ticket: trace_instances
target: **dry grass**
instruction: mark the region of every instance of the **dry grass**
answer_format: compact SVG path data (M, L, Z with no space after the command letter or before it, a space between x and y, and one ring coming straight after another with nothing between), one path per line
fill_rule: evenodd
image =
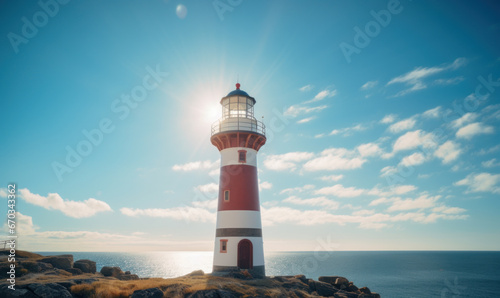
M281 287L279 282L267 279L257 280L241 280L224 277L217 277L209 275L200 276L182 277L168 279L155 278L129 281L122 281L114 279L102 280L89 284L75 285L71 287L71 292L80 297L127 297L137 290L152 288L160 288L164 293L164 297L183 297L187 294L194 293L198 291L219 289L238 293L243 297L253 297L257 296L266 297L309 297L309 294L299 291L291 292Z

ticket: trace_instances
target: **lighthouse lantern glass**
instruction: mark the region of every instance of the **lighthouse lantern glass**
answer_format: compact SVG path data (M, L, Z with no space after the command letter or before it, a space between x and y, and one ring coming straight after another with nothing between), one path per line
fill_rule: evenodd
M251 99L244 96L235 96L233 97L227 98L222 101L222 109L223 119L235 117L240 117L254 119L253 101Z

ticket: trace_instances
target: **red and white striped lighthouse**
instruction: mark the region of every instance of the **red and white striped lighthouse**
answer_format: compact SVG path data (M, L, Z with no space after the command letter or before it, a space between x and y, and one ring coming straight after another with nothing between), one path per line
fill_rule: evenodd
M257 152L266 143L265 128L263 123L255 119L254 112L255 99L240 89L240 84L236 83L236 89L221 99L222 111L222 118L212 125L211 142L220 151L221 161L216 234L214 253L213 273L247 269L255 277L264 277L265 272L258 182L257 163Z

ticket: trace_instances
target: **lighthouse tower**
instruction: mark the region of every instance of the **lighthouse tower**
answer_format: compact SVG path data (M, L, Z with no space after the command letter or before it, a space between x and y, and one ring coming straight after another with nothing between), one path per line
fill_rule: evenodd
M264 145L266 141L264 124L254 118L254 111L255 99L240 89L240 84L236 83L236 89L221 99L222 111L222 118L212 125L211 142L221 153L221 163L215 245L214 252L213 273L247 269L255 277L264 277L265 273L262 232L259 198L257 163L256 159L258 150Z

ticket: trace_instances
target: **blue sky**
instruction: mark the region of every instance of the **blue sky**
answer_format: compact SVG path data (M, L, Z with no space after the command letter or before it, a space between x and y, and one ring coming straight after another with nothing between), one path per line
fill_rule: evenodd
M219 99L232 90L238 78L242 88L257 100L254 114L266 124L268 141L258 154L265 250L500 250L498 210L500 206L500 101L500 10L496 1L370 1L180 1L60 2L41 0L47 5L23 2L1 3L0 84L1 96L0 197L6 197L7 184L14 181L18 185L17 217L20 248L42 251L212 250L215 225L219 154L210 142L210 125L220 117ZM1 215L7 213L7 199L0 206Z

